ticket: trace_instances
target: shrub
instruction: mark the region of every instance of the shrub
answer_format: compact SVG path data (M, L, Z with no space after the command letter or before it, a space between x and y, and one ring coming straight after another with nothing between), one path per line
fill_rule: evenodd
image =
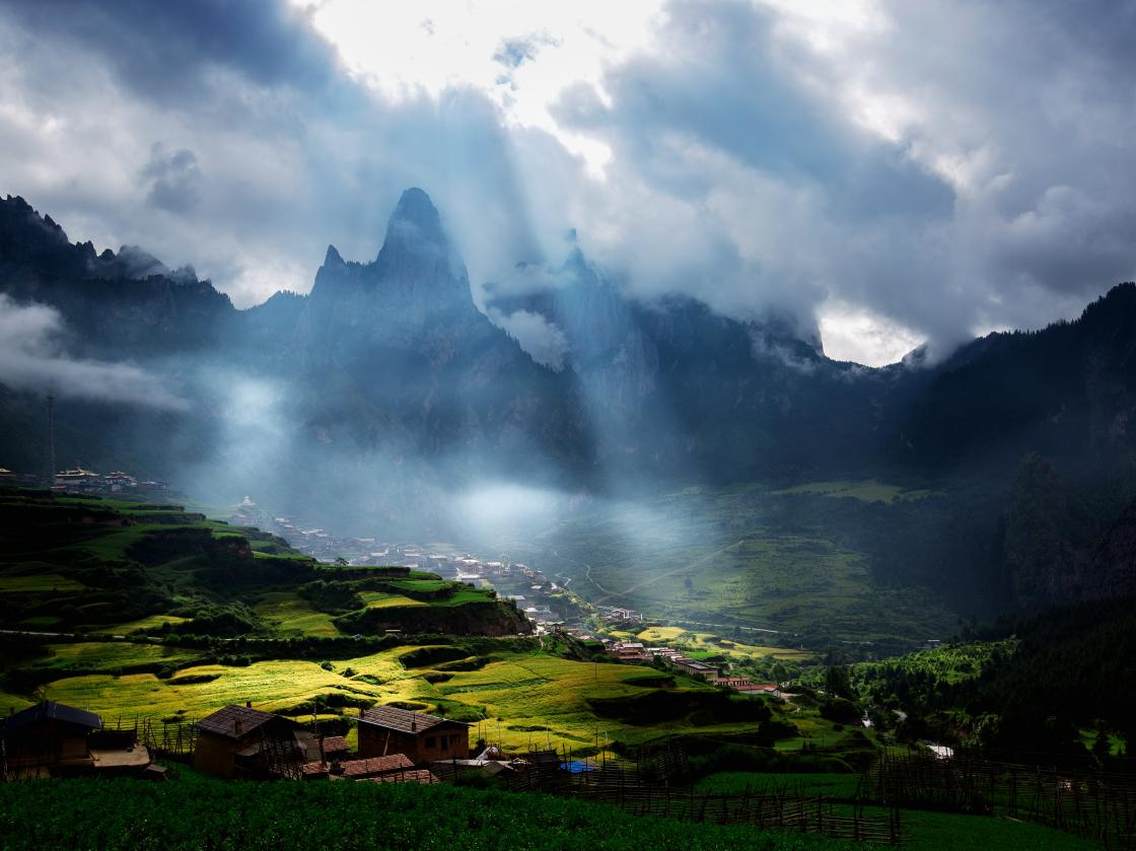
M825 701L820 708L821 717L831 721L847 723L858 723L861 717L858 707L851 701L844 698L836 697Z

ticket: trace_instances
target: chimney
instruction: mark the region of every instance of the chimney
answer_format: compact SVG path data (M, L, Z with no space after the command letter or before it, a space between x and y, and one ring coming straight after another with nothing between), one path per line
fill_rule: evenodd
M248 708L252 708L251 700L246 700L245 707Z

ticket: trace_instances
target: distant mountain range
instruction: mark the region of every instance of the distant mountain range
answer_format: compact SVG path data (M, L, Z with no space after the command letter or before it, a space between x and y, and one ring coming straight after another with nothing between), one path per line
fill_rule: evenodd
M1032 333L991 334L930 367L915 353L902 364L876 369L827 359L813 333L802 334L784 317L745 322L718 315L701 302L676 296L647 303L628 298L576 249L557 271L557 286L520 294L485 288L490 314L536 313L563 335L567 352L559 370L539 364L474 305L465 268L426 193L411 188L399 199L377 258L365 263L345 261L331 245L308 296L282 292L243 312L190 270L171 271L138 248L98 254L90 243L70 244L61 227L16 196L0 202L0 290L16 301L56 307L65 322L69 354L115 361L128 360L183 379L190 363L270 377L292 388L288 413L295 440L453 460L471 472L532 473L600 487L631 478L713 482L897 472L934 473L988 464L1013 465L1030 449L1085 464L1132 459L1136 333L1136 286L1122 284L1087 309L1081 319ZM129 453L148 475L174 476L185 457L208 452L212 427L188 413L164 429L178 442ZM62 456L115 464L114 422L146 416L85 404L79 417L100 427L65 430ZM4 389L0 423L9 467L34 466L43 443L26 395Z
M876 369L826 358L815 334L782 315L746 322L716 314L703 303L679 295L648 302L632 299L576 249L532 290L486 284L484 312L475 305L466 271L426 193L410 188L399 200L375 260L352 263L330 245L309 295L279 292L263 304L244 311L189 269L171 270L139 248L97 253L91 243L71 244L60 226L16 196L0 202L0 308L11 311L38 304L58 312L56 335L19 355L132 365L185 402L177 407L135 405L59 393L55 421L57 467L83 464L166 480L196 497L223 500L254 492L279 508L344 529L373 530L377 518L444 535L455 519L481 521L484 511L525 512L528 492L474 504L461 497L475 482L511 482L562 494L633 494L692 485L872 478L933 487L942 497L887 509L842 509L830 532L869 557L878 581L942 588L956 597L1013 609L1131 592L1136 433L1136 284L1120 284L1072 321L1037 331L993 334L966 345L938 364L916 351L899 364ZM41 471L45 456L45 395L55 387L5 384L0 363L0 465L16 471ZM534 360L501 326L525 315L539 318L562 345L558 362Z

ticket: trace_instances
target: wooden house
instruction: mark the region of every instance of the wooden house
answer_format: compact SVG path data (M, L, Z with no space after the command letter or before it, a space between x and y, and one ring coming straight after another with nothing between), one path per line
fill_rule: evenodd
M13 777L81 772L94 766L88 741L91 734L102 728L102 719L96 714L52 701L43 702L8 716L0 726L0 739L3 743L4 771Z
M305 750L297 735L297 729L287 718L253 709L249 703L242 707L229 705L197 722L197 736L194 753L194 767L201 772L225 778L241 777L248 778L288 777L298 779L307 760Z
M465 759L469 757L468 725L452 720L390 706L361 710L358 727L359 753L361 757L385 756L392 754L405 754L416 766L447 759Z

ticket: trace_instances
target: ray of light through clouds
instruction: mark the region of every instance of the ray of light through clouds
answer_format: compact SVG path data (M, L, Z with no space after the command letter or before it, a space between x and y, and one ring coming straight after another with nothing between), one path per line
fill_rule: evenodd
M438 204L470 271L476 300L489 280L507 287L518 261L554 269L568 251L564 233L575 228L577 246L634 296L686 292L733 316L754 317L771 307L817 325L829 355L880 365L926 340L934 357L975 333L998 327L1034 327L1074 314L1085 301L1133 274L1136 215L1132 40L1136 33L1132 4L1037 2L713 0L601 3L490 2L381 4L352 0L199 0L155 8L141 0L106 2L5 0L0 9L0 191L22 194L80 238L103 246L140 245L172 268L189 263L245 307L282 288L306 292L329 241L350 258L372 259L388 214L403 187L420 184ZM536 347L556 348L555 328L523 327Z

